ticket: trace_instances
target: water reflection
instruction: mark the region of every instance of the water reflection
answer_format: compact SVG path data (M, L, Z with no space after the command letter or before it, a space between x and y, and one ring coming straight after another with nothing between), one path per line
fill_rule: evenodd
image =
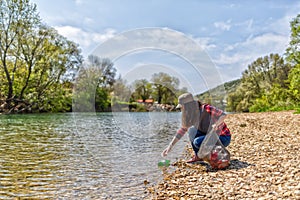
M55 129L56 129L55 123L51 123L45 126L49 120L48 118L43 118L39 119L34 116L1 116L0 153L0 185L1 189L0 196L1 199L10 198L25 197L38 198L39 196L48 197L55 195L57 185L52 183L59 176L59 172L62 171L60 162L64 157L64 148L63 135L59 136Z
M126 129L119 123L125 123L116 120L115 114L107 113L96 114L80 113L77 114L55 114L33 115L20 115L0 116L0 199L28 198L35 199L57 199L61 198L72 199L81 199L85 198L92 199L141 199L146 196L144 192L144 180L148 180L152 184L161 178L161 172L157 167L157 163L160 159L160 154L171 139L179 124L179 113L164 114L160 117L157 113L149 125L149 113L138 113L132 114L131 119L138 119L135 123L127 124ZM180 154L185 143L181 141L175 148L170 159L175 159Z

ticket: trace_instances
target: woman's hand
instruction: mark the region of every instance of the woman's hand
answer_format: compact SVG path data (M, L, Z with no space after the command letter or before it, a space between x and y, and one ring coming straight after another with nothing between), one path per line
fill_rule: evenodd
M218 125L217 124L213 124L212 127L212 128L214 131L218 130Z
M216 123L212 125L212 129L216 131L217 129L218 131L219 126L224 123L224 118L225 120L226 115L222 115L222 117L221 115L217 122L214 122Z
M169 145L161 154L162 157L168 156L166 155L171 151L171 147Z
M179 133L177 132L175 136L174 136L172 140L168 146L161 154L162 157L167 156L167 155L171 150L176 143L177 143L184 133L185 133L183 128L178 130L183 131L183 133Z

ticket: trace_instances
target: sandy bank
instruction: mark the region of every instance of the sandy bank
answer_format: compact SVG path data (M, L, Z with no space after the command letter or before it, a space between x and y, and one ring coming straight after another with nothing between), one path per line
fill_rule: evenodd
M251 113L235 114L228 115L226 122L232 133L232 141L228 149L231 154L231 164L229 168L225 170L213 171L205 163L187 164L181 160L173 164L176 168L175 172L165 171L164 180L157 185L147 188L151 194L151 199L255 199L300 199L300 115L293 114L292 110L284 112ZM187 148L186 158L191 157L191 149Z

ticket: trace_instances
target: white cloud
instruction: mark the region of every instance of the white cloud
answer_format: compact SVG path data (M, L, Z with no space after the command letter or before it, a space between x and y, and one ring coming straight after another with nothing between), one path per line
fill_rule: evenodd
M233 65L238 63L242 63L250 59L251 57L250 55L246 55L246 56L241 53L236 53L232 55L228 55L228 54L221 53L219 57L216 59L214 59L214 62L219 65Z
M300 8L300 3L295 6L297 9L289 9L282 17L274 20L271 16L264 25L258 25L253 19L249 19L239 23L232 24L231 29L235 28L243 29L246 33L251 34L243 41L233 43L229 43L221 46L217 45L214 52L210 51L212 58L214 62L219 68L225 79L229 80L235 77L240 77L242 72L246 69L248 65L255 61L257 58L269 55L271 53L277 53L283 55L285 51L288 46L290 39L290 21L297 16L297 13L294 11ZM220 23L218 27L222 27Z
M245 30L249 31L253 31L253 24L254 20L253 19L249 19L247 20L242 22L236 23L234 25L235 27L239 27L243 28L244 32Z
M283 54L288 46L290 39L290 24L291 20L297 16L297 12L300 8L300 3L297 3L293 9L289 9L287 13L280 18L276 20L272 21L272 17L270 20L271 23L266 26L260 28L260 30L256 30L253 26L254 20L250 19L240 23L233 25L243 27L251 32L262 33L258 35L250 35L245 41L232 44L225 46L222 52L218 56L214 56L214 62L220 65L226 65L237 66L244 65L244 69L245 68L259 57L265 56L271 53L277 53L281 55Z
M78 5L79 5L83 4L83 0L75 0L75 4Z
M208 37L192 37L191 35L191 37L203 50L207 51L214 50L212 49L216 48L216 46L213 42L212 38Z
M89 17L85 17L83 20L84 24L88 25L92 25L95 24L95 20L94 19Z
M106 29L104 33L88 32L76 27L68 26L58 26L54 28L58 31L58 33L73 41L78 44L84 50L83 54L87 54L88 53L93 49L97 47L98 45L111 38L115 36L116 32L114 29Z
M252 38L249 39L242 45L247 47L248 46L252 47L253 50L256 49L256 51L263 53L264 52L272 52L282 54L285 50L287 46L289 39L289 37L284 36L286 35L282 35L271 33L268 33Z
M235 65L239 63L249 61L248 65L249 64L258 58L267 55L271 53L277 53L282 55L287 47L289 41L289 37L272 33L267 33L255 37L251 36L246 41L232 45L228 46L224 52L220 54L218 58L214 60L218 65L230 64Z
M248 65L255 61L257 58L269 55L271 53L277 53L281 55L284 53L289 41L289 37L285 35L276 34L272 33L267 33L261 35L255 36L251 36L243 42L236 43L228 46L218 55L214 52L213 58L213 62L217 65L222 73L220 74L227 74L225 79L229 80L233 77L240 77L242 72L246 69Z
M231 20L227 20L226 22L215 22L214 25L215 27L222 30L223 31L229 31L231 27Z
M297 15L297 13L291 12L289 13L288 13L284 16L283 17L278 19L273 23L271 24L267 27L269 31L273 31L281 34L290 35L290 23ZM298 7L300 11L300 3Z

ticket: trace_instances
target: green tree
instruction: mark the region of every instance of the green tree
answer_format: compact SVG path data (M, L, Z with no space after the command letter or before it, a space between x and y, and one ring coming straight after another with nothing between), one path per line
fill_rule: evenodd
M70 106L70 89L63 86L69 85L63 82L69 82L77 71L82 61L82 57L78 48L78 45L59 35L54 29L42 24L34 4L30 4L28 0L2 0L0 3L1 8L0 13L0 72L5 75L0 77L5 84L0 86L3 92L1 96L6 99L6 107L9 113L19 107L21 103L26 105L26 109L30 110L45 111L51 111L70 110L63 106Z
M114 83L115 83L116 70L113 66L115 65L109 60L111 59L105 58L101 59L100 57L93 55L89 55L87 64L88 68L91 68L95 70L97 77L99 77L99 87L104 88L108 90L111 90Z
M152 81L154 86L154 90L153 93L157 100L160 105L160 103L164 103L173 104L176 100L176 95L178 91L179 83L179 79L175 77L173 77L165 73L161 72L160 73L156 73L152 75L151 81Z
M291 63L294 66L298 64L300 64L300 14L299 14L290 22L291 32L291 37L290 35L291 40L290 40L288 48L286 49L287 61Z
M108 59L102 59L97 56L89 55L87 61L83 67L79 70L78 76L76 80L74 92L74 100L75 104L73 109L76 111L94 111L95 108L98 111L103 111L107 110L110 105L110 92L112 92L113 86L115 79L116 70L113 66L113 63Z
M291 71L289 74L289 81L290 85L289 86L291 97L295 104L295 105L299 107L300 105L300 64L297 64Z
M288 47L286 50L285 56L286 60L276 54L271 54L268 57L260 58L253 62L243 74L241 81L241 83L235 92L228 95L228 108L233 111L239 111L249 109L252 111L259 111L291 109L299 109L300 103L300 58L300 13L290 22L291 30L291 39Z
M145 79L140 79L142 80L137 80L133 83L134 91L134 97L135 99L139 99L141 98L145 103L145 100L150 98L152 91L152 85L149 81Z
M78 45L68 40L64 37L58 34L57 31L52 28L46 28L42 31L47 33L41 44L40 51L32 58L33 62L32 69L28 67L28 76L25 82L22 90L20 94L20 98L23 97L24 91L26 91L26 100L30 97L31 101L33 100L39 110L47 104L49 109L42 109L45 111L53 111L50 109L54 107L54 111L59 111L57 103L58 102L64 103L60 100L68 96L65 106L69 105L72 90L62 87L69 84L63 84L74 80L75 75L79 68L82 62L82 57L78 48ZM69 106L65 109L70 110ZM30 48L28 53L30 56ZM30 72L32 72L29 77Z
M31 33L36 27L40 23L40 19L36 11L36 6L31 4L26 0L13 1L9 0L1 0L0 3L0 48L1 70L5 75L4 80L7 84L6 97L9 101L14 95L14 90L15 74L20 67L27 62L31 62L25 57L21 58L22 45L19 44L20 40L22 40L22 36L28 31ZM24 42L27 40L23 40ZM25 77L29 75L27 74Z
M283 90L287 90L288 88L287 82L288 76L291 66L283 61L285 60L277 54L270 54L269 56L261 57L256 60L248 66L248 69L243 72L241 82L236 91L230 94L229 95L227 100L228 104L228 110L235 111L248 111L254 104L259 102L260 105L262 105L261 100L257 101L257 99L263 98L264 99L267 97L273 101L268 104L264 104L265 106L274 104L281 99L278 96L277 100L274 97L270 98L270 94L274 91L274 88L278 89L278 87L283 88Z
M113 90L113 86L116 80L115 79L116 74L116 70L113 66L115 65L108 58L104 58L102 59L97 56L93 55L89 55L88 58L88 67L92 69L94 69L94 73L95 79L98 80L95 96L95 107L97 111L106 111L110 105L110 94Z
M298 14L296 18L295 18L290 22L291 32L290 41L289 46L286 51L287 59L293 66L293 67L290 72L289 75L288 79L290 84L289 87L289 91L292 99L295 105L299 107L300 105L300 14Z
M73 98L73 106L72 110L76 112L90 112L94 111L95 107L95 93L97 89L99 78L96 73L94 68L88 68L83 66L78 72L74 85Z
M113 86L113 96L115 99L115 101L123 101L130 102L131 92L132 94L130 87L128 87L126 81L121 78L121 76L119 76L116 80Z

